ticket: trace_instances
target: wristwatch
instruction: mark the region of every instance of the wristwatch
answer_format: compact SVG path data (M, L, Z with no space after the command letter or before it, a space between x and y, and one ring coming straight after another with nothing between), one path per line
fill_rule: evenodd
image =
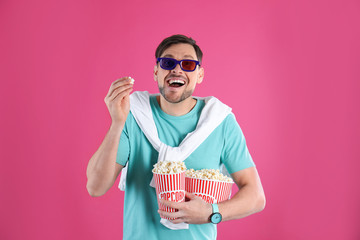
M217 204L215 202L213 205L212 203L212 208L213 212L210 216L210 222L214 223L212 224L217 224L221 222L222 218L222 216L219 212L219 209Z

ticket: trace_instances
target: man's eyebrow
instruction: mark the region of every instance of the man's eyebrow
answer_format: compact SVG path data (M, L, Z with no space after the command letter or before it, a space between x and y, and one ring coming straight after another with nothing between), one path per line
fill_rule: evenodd
M167 54L162 57L173 58L174 56L170 54Z
M187 58L194 59L193 56L189 55L185 55L184 58Z
M185 55L184 54L183 59L194 59L194 57L190 55ZM171 54L167 54L162 57L169 58L173 58L175 57Z

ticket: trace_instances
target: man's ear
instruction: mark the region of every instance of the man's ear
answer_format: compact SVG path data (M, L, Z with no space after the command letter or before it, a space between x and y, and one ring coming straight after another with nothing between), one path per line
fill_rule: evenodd
M203 67L199 67L199 70L197 83L199 84L203 81L204 75L204 68Z
M158 67L156 64L154 67L154 73L153 71L154 76L154 80L157 81L158 80L157 76L158 72Z

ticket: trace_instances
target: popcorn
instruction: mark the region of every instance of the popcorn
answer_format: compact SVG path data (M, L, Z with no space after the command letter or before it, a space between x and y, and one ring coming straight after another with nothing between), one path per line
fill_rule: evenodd
M224 175L218 170L212 169L207 169L197 170L191 169L187 170L184 162L161 161L155 164L152 171L155 179L156 192L158 201L159 209L169 212L175 212L177 209L166 207L159 202L160 199L165 199L170 201L181 202L185 201L185 191L192 193L209 203L216 203L224 201L230 198L231 194L231 189L234 182L231 178Z
M230 198L232 186L234 182L231 178L224 175L218 170L210 169L204 169L195 171L194 169L190 169L185 172L186 177L185 178L185 187L186 191L192 193L201 198L206 202L211 203L216 203L224 201Z
M233 183L233 181L231 178L224 175L218 170L210 169L206 169L198 170L190 169L185 172L186 177L202 179L209 180L223 181L226 182Z
M171 174L184 172L186 169L185 163L182 161L178 162L166 161L160 161L154 165L154 167L152 171L153 173L162 174Z
M130 79L130 84L134 84L135 80L131 77L127 77Z

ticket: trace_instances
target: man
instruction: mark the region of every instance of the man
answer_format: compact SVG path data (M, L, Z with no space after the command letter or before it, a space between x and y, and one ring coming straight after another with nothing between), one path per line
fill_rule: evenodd
M152 167L157 161L158 153L152 146L138 125L130 109L130 94L133 88L130 78L122 78L113 82L105 99L112 121L110 128L99 148L89 161L87 172L88 181L87 186L88 191L91 196L101 196L113 185L123 167L127 164L126 191L124 205L124 228L123 239L216 239L216 222L209 217L220 213L223 221L242 218L262 210L265 205L265 197L257 171L246 146L245 139L239 126L233 114L229 114L221 123L193 153L184 161L188 169L219 169L220 164L224 164L231 175L239 190L231 199L214 205L209 204L193 194L186 193L187 202L178 203L162 200L163 204L179 210L177 212L169 213L158 210L158 206L155 189L149 186L152 175ZM178 146L187 134L195 130L205 102L192 97L196 85L202 82L204 77L204 70L201 64L202 52L194 40L182 35L174 35L163 40L156 50L156 64L154 68L154 78L158 85L160 94L150 96L150 104L159 137L162 142L173 147ZM189 229L171 230L160 224L160 216L174 218L173 223L189 223Z

